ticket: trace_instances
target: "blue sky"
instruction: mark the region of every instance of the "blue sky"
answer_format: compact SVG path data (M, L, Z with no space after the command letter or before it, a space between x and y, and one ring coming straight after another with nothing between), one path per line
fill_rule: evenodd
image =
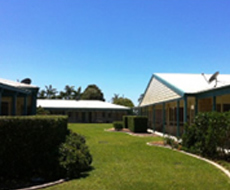
M144 91L153 73L213 73L218 70L223 74L230 74L230 0L224 0L94 0L0 0L0 78L12 80L21 80L27 77L31 77L33 84L43 88L50 84L58 90L63 90L66 85L75 86L76 90L80 85L83 90L90 84L95 84L103 91L106 101L110 101L115 93L130 98L137 106L137 100Z

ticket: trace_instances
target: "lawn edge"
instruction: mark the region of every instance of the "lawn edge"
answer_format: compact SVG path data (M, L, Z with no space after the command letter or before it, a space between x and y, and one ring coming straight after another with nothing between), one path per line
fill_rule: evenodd
M51 182L44 184L38 185L25 188L17 189L15 190L35 190L45 188L56 185L60 184L66 181L65 179L61 179L53 182Z
M225 168L217 163L206 158L190 153L180 150L175 149L171 149L172 148L156 145L152 144L149 142L145 143L149 146L154 146L164 148L170 149L174 151L176 151L184 154L195 158L206 162L214 166L220 170L230 179L230 171Z

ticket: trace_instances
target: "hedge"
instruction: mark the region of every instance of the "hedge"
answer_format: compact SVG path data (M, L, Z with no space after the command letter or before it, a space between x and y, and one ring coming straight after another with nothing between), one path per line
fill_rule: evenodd
M145 116L127 116L128 126L129 129L134 132L147 132L147 128L148 118Z
M128 116L123 116L123 126L124 128L128 128Z
M65 141L66 136L69 132L67 128L67 124L68 120L66 116L21 116L17 117L13 116L6 116L4 117L0 117L0 179L7 178L7 179L34 178L38 177L50 180L51 178L56 178L61 174L61 170L59 164L59 145Z

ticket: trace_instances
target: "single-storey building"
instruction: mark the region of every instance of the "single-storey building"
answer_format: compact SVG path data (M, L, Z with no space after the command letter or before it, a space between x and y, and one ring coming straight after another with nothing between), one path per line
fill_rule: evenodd
M31 80L27 79L27 80L21 82L17 82L3 79L0 79L0 116L5 115L32 115L36 114L36 105L37 95L39 88L30 84L29 84L23 83Z
M185 123L191 124L195 116L198 112L206 112L213 111L224 112L230 110L230 75L224 75L217 72L213 75L197 74L169 74L159 73L153 74L146 89L142 100L137 108L140 115L147 115L149 122L149 127L156 131L166 133L180 137L183 132L183 127Z
M113 104L106 102L95 100L64 100L42 99L38 99L37 102L37 107L41 107L48 111L52 114L61 115L68 115L69 117L69 122L72 123L110 123L114 121L121 121L123 116L129 114L131 110L130 108L123 106Z

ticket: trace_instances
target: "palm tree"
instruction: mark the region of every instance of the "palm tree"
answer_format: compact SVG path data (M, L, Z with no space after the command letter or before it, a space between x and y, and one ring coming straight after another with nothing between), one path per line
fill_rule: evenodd
M38 99L45 99L46 98L45 94L46 94L45 90L39 90L38 95Z
M68 100L73 99L74 91L75 93L74 86L72 86L66 85L65 88L65 99L66 99Z
M79 100L81 95L81 87L79 87L77 91L73 88L75 87L73 86L66 85L64 89L64 91L60 91L58 95L58 96L55 97L59 99L74 100Z
M50 86L45 86L46 90L45 88L45 97L48 99L54 99L56 96L57 92L56 88L53 88L52 85L48 85Z
M65 99L66 95L66 93L62 91L60 91L58 97L57 95L57 99Z
M81 96L81 87L79 87L77 91L74 91L73 99L78 100L80 100Z

